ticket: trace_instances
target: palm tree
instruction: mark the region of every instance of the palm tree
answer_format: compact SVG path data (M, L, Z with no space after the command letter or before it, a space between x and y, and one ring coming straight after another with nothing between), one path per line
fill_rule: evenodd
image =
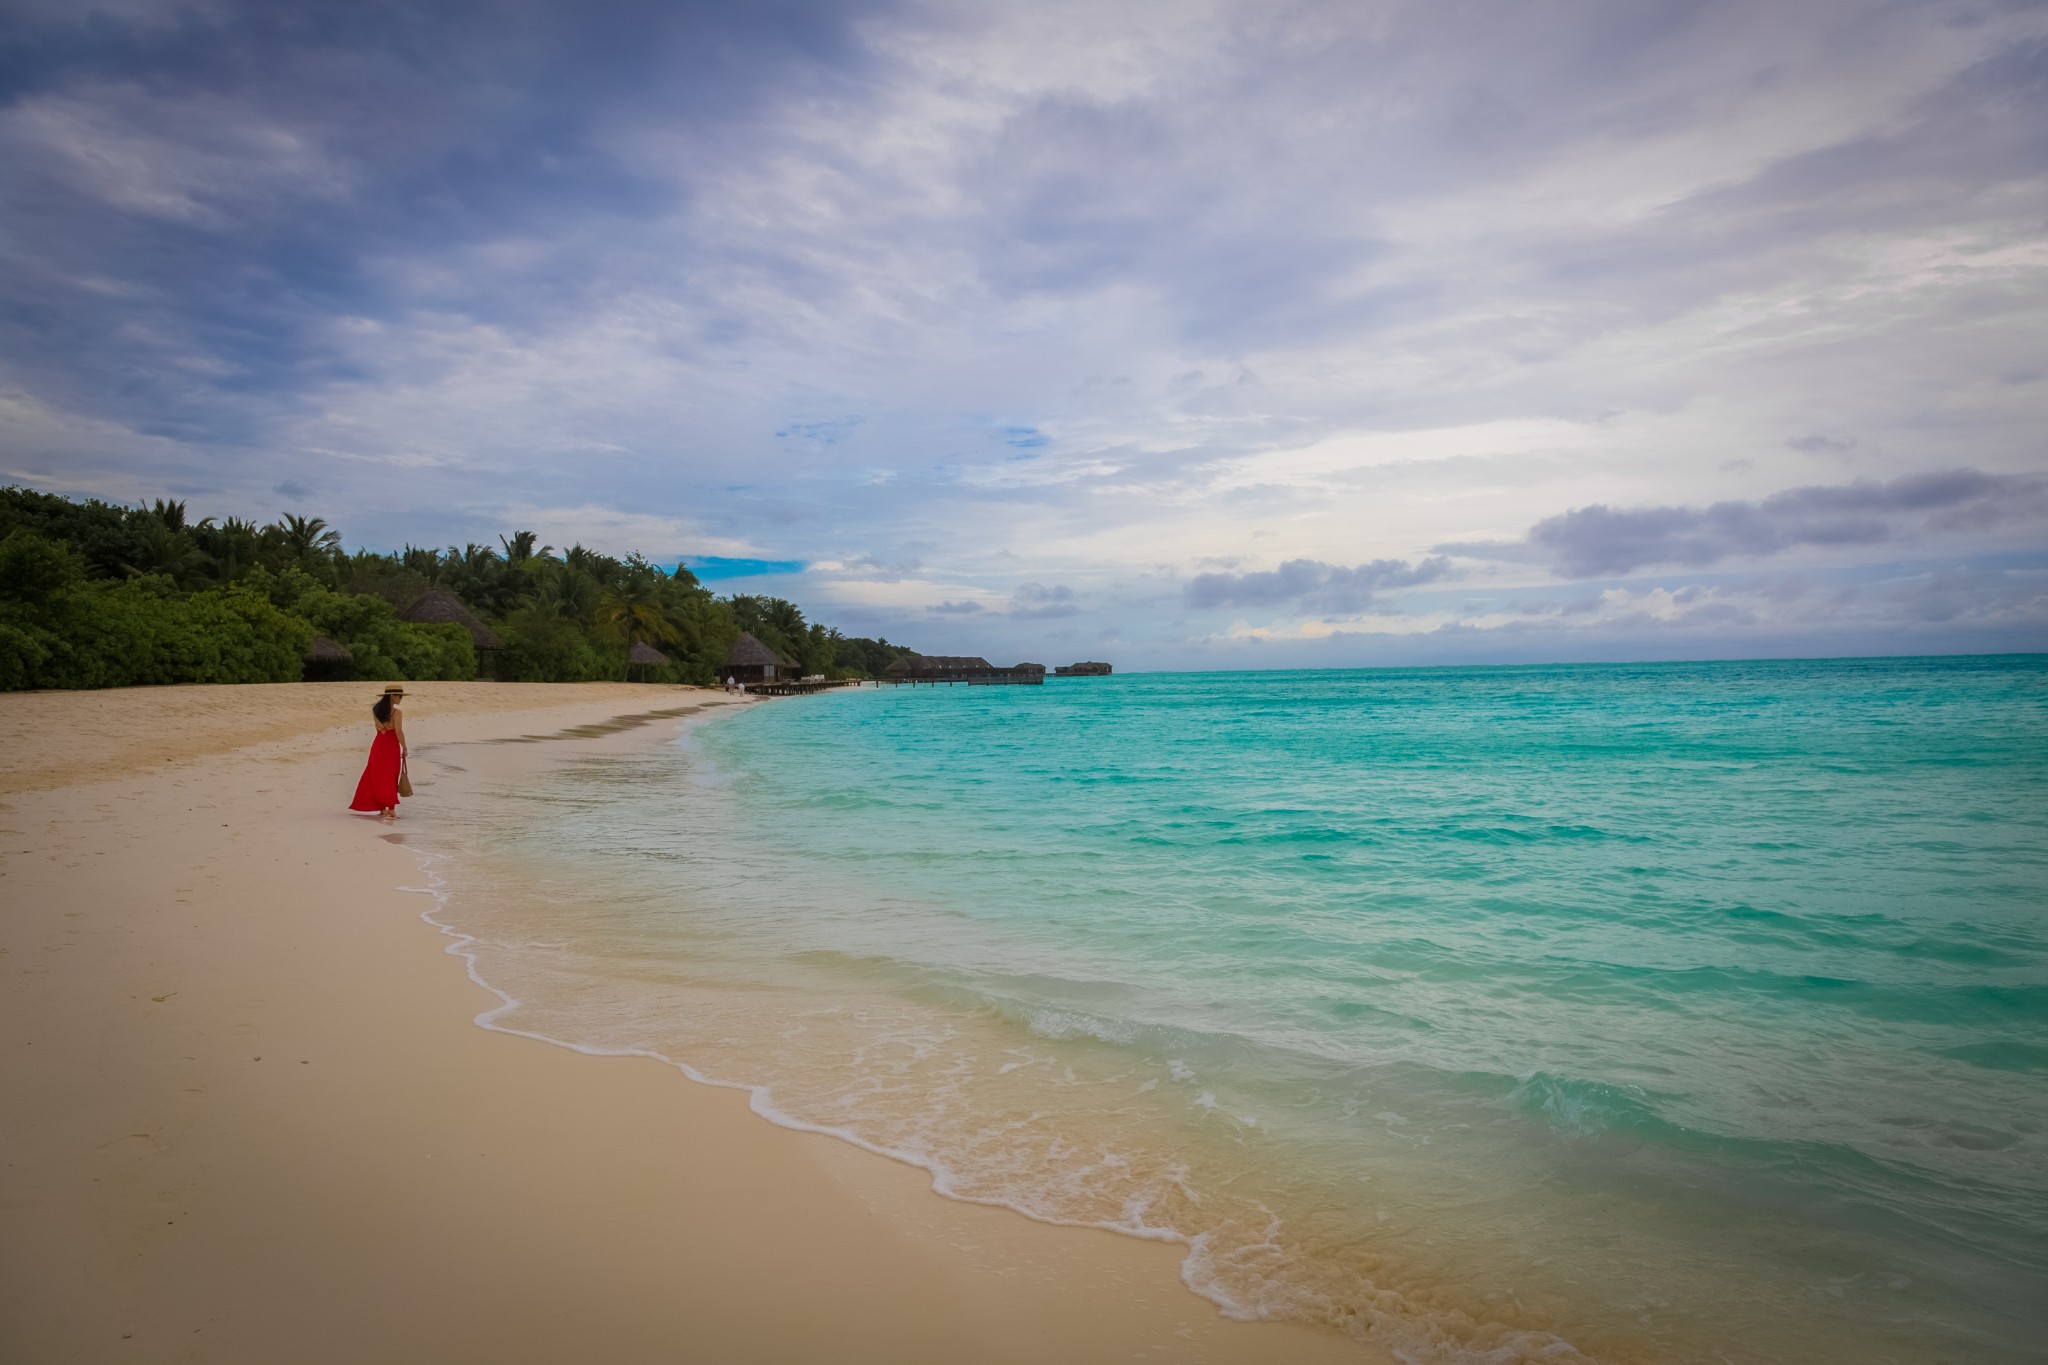
M616 581L624 567L618 560L586 548L579 543L571 547L565 552L564 563L570 568L591 577L598 582L607 584Z
M500 615L518 604L522 583L509 572L506 563L492 547L471 542L459 550L451 546L446 557L448 585L473 608Z
M286 514L275 526L294 561L302 564L317 557L325 557L340 549L342 535L336 530L329 529L323 518L305 518L296 514Z
M193 528L193 536L203 554L208 558L210 575L221 582L232 582L240 579L259 561L260 529L252 522L232 517L218 524L209 516Z
M440 583L445 567L442 554L438 549L415 547L409 544L402 551L401 562L404 567L431 583Z
M655 582L640 576L633 576L604 593L598 605L597 617L599 625L608 635L629 647L634 643L675 643L681 639L681 633L664 612Z
M452 545L447 552L447 559L466 577L473 580L486 577L499 562L497 552L486 545L481 545L471 542L459 550Z
M737 594L728 599L732 613L741 628L786 653L797 653L808 627L800 609L787 600L763 595Z
M206 557L189 534L171 527L153 513L131 522L128 537L118 566L126 575L166 574L183 583L201 574L206 567Z
M534 531L525 530L514 533L510 538L499 536L506 562L513 566L519 566L537 557L545 558L553 552L552 545L541 545L536 552L537 535Z
M599 604L600 594L596 582L587 575L564 569L557 569L542 580L534 598L534 605L542 612L575 622L589 621L595 617Z

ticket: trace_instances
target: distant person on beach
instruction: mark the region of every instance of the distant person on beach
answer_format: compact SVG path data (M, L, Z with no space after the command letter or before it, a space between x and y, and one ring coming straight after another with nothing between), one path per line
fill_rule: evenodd
M376 731L368 759L349 809L362 812L377 811L384 820L396 820L399 802L398 785L407 751L401 711L397 703L404 697L404 688L395 685L386 688L372 708Z
M725 681L725 690L730 693L737 689L736 679L729 675Z

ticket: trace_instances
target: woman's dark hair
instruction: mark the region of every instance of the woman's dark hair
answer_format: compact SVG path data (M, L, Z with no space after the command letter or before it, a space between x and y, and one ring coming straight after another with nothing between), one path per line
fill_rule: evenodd
M374 717L379 724L385 724L389 722L393 705L393 698L387 693L379 698L372 708Z

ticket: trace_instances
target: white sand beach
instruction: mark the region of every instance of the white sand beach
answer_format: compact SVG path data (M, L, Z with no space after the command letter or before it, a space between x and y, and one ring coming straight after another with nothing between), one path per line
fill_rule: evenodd
M596 1058L476 1027L474 1017L495 1003L422 914L418 867L396 828L344 810L367 746L369 686L326 684L0 695L0 1358L9 1361L1357 1361L1373 1354L1334 1333L1287 1324L1229 1322L1177 1281L1180 1249L940 1199L921 1171L753 1116L742 1093L697 1085L653 1060ZM656 686L419 683L405 705L414 745L532 734L675 708L738 704L715 692ZM653 743L679 723L667 719L604 742ZM404 812L430 821L430 790Z

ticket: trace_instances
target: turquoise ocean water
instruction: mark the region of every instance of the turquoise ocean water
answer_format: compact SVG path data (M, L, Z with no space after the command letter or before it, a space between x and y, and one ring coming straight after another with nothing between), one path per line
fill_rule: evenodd
M476 937L476 970L518 1003L495 1022L593 1049L646 1049L755 1092L759 1109L926 1165L944 1193L1187 1243L1186 1280L1229 1312L1322 1320L1417 1361L2014 1361L2039 1359L2048 1333L2048 657L1117 676L1018 688L871 689L761 705L632 755L579 759L537 783L451 791L448 923Z

